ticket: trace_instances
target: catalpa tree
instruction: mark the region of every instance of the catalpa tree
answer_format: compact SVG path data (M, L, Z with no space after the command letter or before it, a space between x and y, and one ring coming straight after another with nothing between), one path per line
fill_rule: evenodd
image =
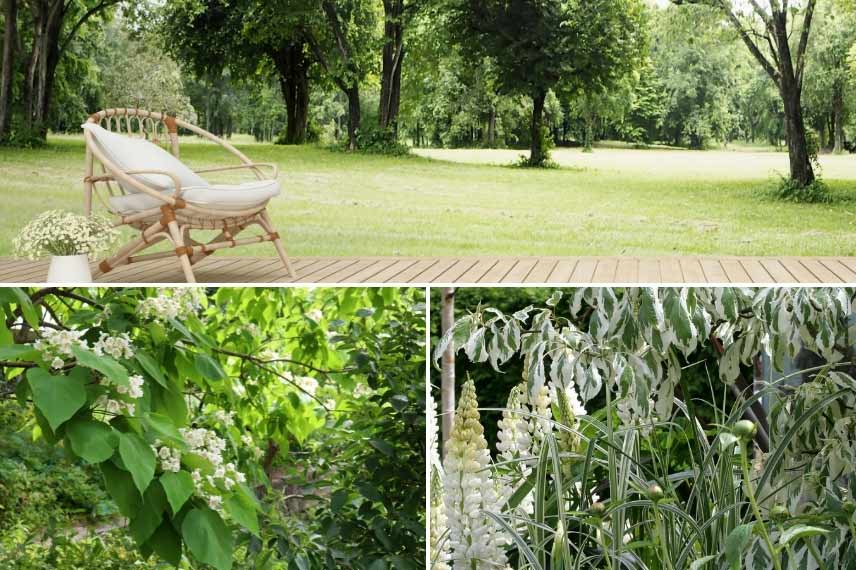
M411 353L424 347L424 332L408 322L423 323L415 291L394 289L120 289L0 289L4 319L0 328L0 396L13 397L33 411L33 437L64 447L71 456L97 467L143 556L156 555L170 564L208 565L219 570L229 570L240 547L245 556L261 551L263 542L277 541L275 522L283 506L272 499L278 473L295 462L293 456L307 457L301 448L315 449L311 439L318 433L336 446L346 431L353 442L372 439L381 452L409 447L409 440L389 443L366 427L362 416L387 414L386 432L394 435L405 414L422 416L420 403L396 383L393 372L423 366ZM398 539L402 533L399 513L389 510L398 504L364 481L363 494L335 481L326 483L334 491L335 513L360 535L370 535L361 524ZM323 549L316 545L304 550L280 548L277 558L301 566L350 562L356 555L345 545ZM410 547L406 538L377 545L357 544L369 562L394 558ZM366 463L371 453L386 457L374 447L360 445L347 457L319 459L310 467L335 472L343 466L335 461ZM418 430L422 442L425 423L411 422L406 427Z

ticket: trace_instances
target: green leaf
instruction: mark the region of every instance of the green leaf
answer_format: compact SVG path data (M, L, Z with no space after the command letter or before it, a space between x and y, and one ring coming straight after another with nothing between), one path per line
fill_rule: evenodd
M42 368L31 368L26 375L33 397L34 404L45 417L53 432L86 404L86 390L85 386L89 376L83 369L73 368L67 376L63 375L54 376Z
M740 570L742 557L751 540L753 531L754 523L736 526L725 539L725 552L727 560L732 570Z
M167 380L161 368L156 360L143 351L138 350L135 354L136 359L151 378L153 378L157 383L166 388L167 386Z
M831 530L825 528L800 524L790 527L781 533L778 540L779 544L785 545L792 540L796 540L802 538L806 538L828 533Z
M0 360L17 362L28 361L33 361L40 353L30 345L12 344L0 347Z
M140 545L146 543L163 521L163 515L167 505L166 497L162 488L156 481L149 486L144 495L142 503L140 507L131 518L129 525L129 530L136 542Z
M230 570L232 565L233 536L217 513L209 509L196 508L187 513L181 527L183 538L193 556L199 561L210 565L219 570Z
M388 457L393 457L395 453L395 449L391 444L384 440L378 439L370 439L368 443L378 451L382 453Z
M178 472L167 472L161 475L160 482L164 490L173 513L178 513L186 502L194 492L194 484L190 473L186 471L182 470Z
M8 288L14 296L25 320L33 329L38 330L40 327L40 323L39 312L33 304L30 298L24 290L18 287Z
M112 457L118 444L118 436L112 427L100 421L88 419L74 419L67 424L66 431L73 451L87 462L93 464L101 463Z
M197 353L194 359L197 370L205 377L211 380L223 380L226 376L223 370L217 361L207 354Z
M119 451L121 459L130 472L137 488L141 494L145 492L154 475L156 464L156 458L150 446L138 435L131 433L121 433L119 437Z
M137 512L141 503L141 496L134 484L133 479L130 473L119 468L111 462L105 462L101 464L101 470L104 477L106 487L109 494L118 506L120 513L124 516L129 518Z
M383 497L378 491L375 487L367 483L358 483L356 486L358 491L366 498L374 502L383 503Z
M708 562L716 558L716 555L708 555L693 561L690 565L689 570L697 570L703 566Z
M174 424L171 418L165 415L154 413L149 413L143 418L143 422L150 431L154 432L158 439L174 442L183 442L183 439Z
M176 568L180 564L182 551L181 538L178 533L168 521L164 520L161 524L155 531L147 543L158 556Z
M226 500L225 505L226 510L233 520L248 530L254 535L258 537L260 533L259 529L257 513L258 508L254 498L240 486L237 492Z
M345 490L337 490L332 494L331 499L331 504L330 508L334 513L339 511L349 498L349 492Z
M129 378L127 369L109 356L103 355L100 356L79 346L74 346L72 349L74 355L80 365L98 371L115 384L125 386L129 386Z

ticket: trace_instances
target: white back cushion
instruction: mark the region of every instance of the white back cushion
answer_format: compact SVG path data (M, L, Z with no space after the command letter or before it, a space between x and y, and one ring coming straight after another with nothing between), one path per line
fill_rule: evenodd
M100 151L111 161L124 171L135 170L160 170L174 174L180 182L182 189L193 187L209 187L207 182L170 153L155 144L143 139L135 139L106 130L98 124L87 122L81 126L91 133ZM131 177L159 191L174 190L174 182L169 176L158 174L135 174ZM137 193L134 187L121 185L127 193Z

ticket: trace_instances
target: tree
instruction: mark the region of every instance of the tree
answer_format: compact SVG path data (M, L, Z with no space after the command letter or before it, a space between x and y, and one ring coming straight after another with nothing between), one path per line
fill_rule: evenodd
M500 88L506 93L527 95L532 100L529 165L542 166L548 157L544 147L543 117L545 101L549 90L571 92L584 85L590 87L605 86L625 73L635 65L643 46L643 4L635 0L596 0L585 2L562 0L537 1L533 0L461 0L454 10L459 39L471 56L488 56L495 60Z
M17 0L5 0L3 13L5 25L2 52L2 61L0 61L0 142L7 137L11 121L12 109L12 89L13 85L15 56L17 45Z
M808 43L816 0L808 0L803 8L788 5L788 1L770 0L768 10L761 6L757 0L749 0L752 9L741 10L730 0L672 0L677 4L701 3L709 5L723 13L727 21L737 32L750 52L777 86L783 103L786 139L788 147L791 180L798 186L804 188L815 180L807 138L801 99ZM799 29L798 40L794 50L791 45L791 32ZM801 13L802 21L797 22Z
M309 33L309 43L316 60L321 66L329 78L346 96L348 104L348 150L356 150L358 146L358 135L361 123L360 84L368 72L371 64L372 40L375 23L375 9L368 0L322 0L321 7L326 25Z
M47 122L50 110L57 67L63 55L83 25L95 17L103 14L110 8L120 3L122 0L26 0L31 12L33 28L32 43L29 56L27 60L22 96L24 104L24 124L27 130L38 139L45 141L47 132Z
M401 92L401 75L405 52L404 39L404 31L407 26L407 20L412 17L418 6L418 0L408 2L404 0L383 0L384 20L383 45L381 63L381 81L378 116L378 122L381 129L391 128L397 134Z

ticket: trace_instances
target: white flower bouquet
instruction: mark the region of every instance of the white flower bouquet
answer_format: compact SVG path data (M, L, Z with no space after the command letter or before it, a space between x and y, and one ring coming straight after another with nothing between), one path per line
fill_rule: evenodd
M50 255L63 256L86 255L91 258L110 247L118 236L118 231L107 218L97 216L89 217L59 210L50 210L41 214L28 223L12 242L17 255L33 260L43 258Z

